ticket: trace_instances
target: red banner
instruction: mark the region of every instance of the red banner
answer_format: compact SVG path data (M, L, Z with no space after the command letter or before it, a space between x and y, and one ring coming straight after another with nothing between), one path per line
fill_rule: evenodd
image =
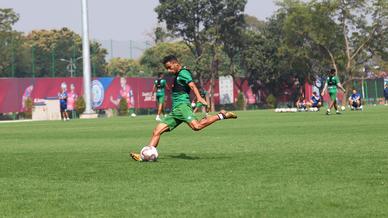
M0 79L0 113L17 112L23 112L25 109L25 100L29 98L34 102L38 102L43 99L52 98L57 98L62 86L67 88L68 100L68 108L72 109L76 96L82 96L84 92L83 87L83 77L75 77L73 78L4 78ZM128 104L128 108L156 108L156 102L155 96L151 96L154 80L154 78L132 78L110 77L101 77L92 79L92 105L94 109L102 109L117 108L118 103L121 98L126 98ZM215 104L219 104L219 84L217 79L214 89ZM171 108L171 89L166 89L166 107ZM233 102L235 102L237 95L237 90L234 86L234 97ZM209 90L209 84L206 84L204 89ZM169 88L172 81L168 80Z

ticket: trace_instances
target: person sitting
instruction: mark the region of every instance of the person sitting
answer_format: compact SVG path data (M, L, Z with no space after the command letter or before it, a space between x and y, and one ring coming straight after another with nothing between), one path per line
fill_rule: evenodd
M318 111L322 105L320 96L314 91L312 97L311 95L311 99L306 104L308 108L317 108Z
M361 97L359 93L357 93L357 90L353 89L352 94L349 98L349 105L351 108L351 110L356 110L361 109Z
M300 96L297 101L296 104L298 111L302 111L306 110L306 102L304 96Z

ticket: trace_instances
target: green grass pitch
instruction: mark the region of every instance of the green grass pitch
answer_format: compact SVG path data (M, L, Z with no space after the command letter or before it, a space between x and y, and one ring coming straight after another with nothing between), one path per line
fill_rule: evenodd
M0 123L0 217L236 217L388 217L388 106L367 107L363 112L346 112L341 115L326 116L323 112L287 113L276 113L271 110L238 112L239 119L221 121L199 132L194 132L186 125L181 125L172 132L163 135L159 147L159 161L152 163L138 163L129 159L128 154L131 150L139 151L148 141L152 130L156 123L153 116L124 117L107 119L13 123Z

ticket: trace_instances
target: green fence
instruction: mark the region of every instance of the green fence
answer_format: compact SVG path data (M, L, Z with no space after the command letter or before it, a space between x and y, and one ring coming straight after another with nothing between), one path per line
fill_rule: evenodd
M367 79L361 80L363 79L357 79L353 80L353 88L355 89L361 94L362 98L366 104L380 104L383 102L384 96L384 79L380 78L378 79Z

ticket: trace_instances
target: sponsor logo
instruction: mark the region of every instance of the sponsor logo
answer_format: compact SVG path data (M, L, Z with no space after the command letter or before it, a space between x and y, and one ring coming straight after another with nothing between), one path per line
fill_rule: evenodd
M92 98L93 108L95 108L101 106L103 102L104 98L104 88L101 82L97 80L93 80L92 83Z

